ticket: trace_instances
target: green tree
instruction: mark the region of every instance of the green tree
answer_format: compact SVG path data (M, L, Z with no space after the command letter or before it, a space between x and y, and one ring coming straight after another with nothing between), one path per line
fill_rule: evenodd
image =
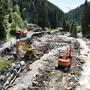
M16 33L16 25L14 21L13 21L10 28L11 30L10 29L10 34L14 36Z
M77 31L76 22L74 21L72 21L70 29L70 33L71 33L73 37L77 37Z
M0 5L0 38L1 40L6 38L6 31L4 25L4 11L2 7Z
M29 12L30 10L29 17L30 18L29 21L31 23L38 24L38 17L35 5L35 0L32 0L31 4L30 2Z
M9 14L8 22L11 23L12 23L12 13Z
M8 1L7 5L8 3L8 11L11 11L13 8L13 0L6 0Z
M38 17L38 25L44 28L44 27L48 27L49 26L48 17L48 10L46 0L37 0L39 1L35 0L34 7L35 5L35 9Z
M67 32L67 24L64 18L63 18L61 22L61 26L65 32L66 30Z
M14 21L13 21L11 25L11 30L16 30L16 25Z
M20 12L20 10L18 4L16 4L14 8L15 8L15 12L19 15L21 15Z
M19 16L17 12L15 12L11 14L14 16L12 16L14 23L15 21L16 26L20 27L21 28L22 28L24 24L22 18L21 19L20 14Z
M82 10L82 15L81 20L82 32L84 37L90 37L90 33L89 35L90 31L90 6L87 1L88 0L86 0Z

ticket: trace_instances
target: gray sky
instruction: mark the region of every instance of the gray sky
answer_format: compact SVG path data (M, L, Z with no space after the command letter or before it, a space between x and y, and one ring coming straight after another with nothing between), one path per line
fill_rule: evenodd
M49 1L57 6L65 12L67 12L79 6L85 2L85 0L47 0ZM89 1L90 1L90 0L87 0Z

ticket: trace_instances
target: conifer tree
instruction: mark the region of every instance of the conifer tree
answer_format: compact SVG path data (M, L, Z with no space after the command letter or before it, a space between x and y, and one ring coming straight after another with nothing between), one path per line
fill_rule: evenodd
M89 6L87 1L88 0L86 0L84 6L83 7L81 20L82 32L84 37L90 37L90 33L89 35L90 31L90 4Z
M67 25L65 19L63 18L61 22L61 26L65 32L66 30L67 32Z
M77 29L75 21L72 21L70 29L70 32L73 37L77 37Z
M3 5L1 5L5 2L2 3L2 0L0 2L0 40L3 39L7 38L6 37L6 33L4 25L4 20L5 12L4 14L5 10L5 9Z

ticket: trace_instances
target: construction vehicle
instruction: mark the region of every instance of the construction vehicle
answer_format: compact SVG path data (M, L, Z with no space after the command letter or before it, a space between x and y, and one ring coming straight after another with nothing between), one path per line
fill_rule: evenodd
M31 46L30 46L30 38L26 37L25 38L19 38L22 37L21 34L18 34L16 37L17 39L16 39L16 56L19 61L20 59L24 58L25 60L29 60L38 57L36 56L36 51L35 48L31 48ZM23 34L22 35L23 35ZM17 37L18 36L18 37ZM20 37L19 37L20 36Z
M66 52L61 54L59 57L58 63L58 67L62 69L69 70L71 65L71 60L70 62L71 54L71 46L68 48L67 48Z
M21 57L22 59L28 50L29 48L29 45L25 39L24 41L24 37L23 39L16 39L16 55L17 59L21 60L20 59Z

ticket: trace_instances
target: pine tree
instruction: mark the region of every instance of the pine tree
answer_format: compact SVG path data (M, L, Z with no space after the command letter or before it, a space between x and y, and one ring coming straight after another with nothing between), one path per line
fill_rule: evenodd
M32 2L30 2L29 11L30 11L29 16L30 19L29 20L30 23L38 24L38 17L35 4L35 0L32 0Z
M8 10L9 12L12 11L13 7L13 0L6 0L8 1L7 5L8 3Z
M61 26L65 32L66 30L67 32L67 25L65 19L63 18L61 22Z
M42 17L44 17L43 20L43 27L48 27L49 25L49 24L48 21L49 23L48 18L48 8L47 7L48 3L47 5L46 0L43 0L42 5Z
M70 28L70 32L73 37L77 37L77 29L75 21L74 22L73 20Z
M20 11L20 9L17 3L14 8L15 8L15 12L19 15L21 16Z
M0 40L3 39L7 38L6 37L6 33L4 25L4 17L5 15L4 10L6 10L2 7L5 7L1 5L3 4L0 2Z
M21 17L20 18L20 14L19 16L15 11L13 14L13 19L17 27L18 25L21 29L23 26L23 21Z
M82 15L81 19L82 31L84 37L90 37L90 33L89 35L90 31L90 26L89 28L90 22L90 4L89 6L87 1L88 0L86 0L84 6L83 5Z

